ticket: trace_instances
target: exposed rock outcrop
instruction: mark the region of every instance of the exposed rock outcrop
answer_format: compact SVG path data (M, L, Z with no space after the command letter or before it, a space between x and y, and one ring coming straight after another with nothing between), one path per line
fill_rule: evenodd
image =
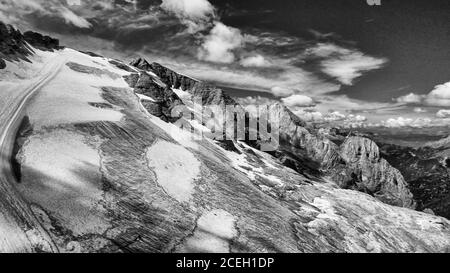
M151 70L151 67L149 63L144 59L139 57L131 61L130 64L132 66L145 71Z
M446 148L446 142L445 139L437 142L429 143L425 146L418 148L400 146L388 143L378 142L382 156L393 166L402 172L417 203L417 209L422 211L431 210L436 214L450 219L450 161L448 157L450 154L450 149Z
M7 25L1 22L0 23L0 68L6 68L5 60L10 61L17 61L22 60L29 61L27 57L33 53L31 48L27 44L21 32L17 30L10 25Z
M164 83L171 87L176 88L174 89L188 90L192 89L198 82L195 80L189 77L182 75L171 70L163 66L158 63L153 63L151 64L150 65L150 70L154 72Z
M162 86L156 79L146 72L144 71L138 73L134 73L126 77L125 78L130 87L134 88L135 93L145 95L153 100L143 100L142 103L146 110L153 115L158 117L167 122L168 121L172 122L177 120L177 118L172 116L171 112L174 107L183 103L181 100L171 89L166 86Z
M36 32L30 31L26 31L23 35L26 42L27 42L34 47L41 50L46 51L52 51L56 49L60 49L59 40L51 37L50 36L46 36Z
M33 47L38 49L47 51L61 48L58 40L50 37L42 35L36 32L28 31L23 34L18 30L11 26L0 22L0 69L4 69L6 66L5 60L10 61L18 61L20 60L29 61L28 57L34 53L32 48L28 45L34 46Z
M332 141L322 136L312 133L305 122L295 115L287 108L280 104L278 104L270 110L279 112L280 120L280 145L281 149L287 150L306 158L316 163L321 171L326 171L339 163L339 149Z
M368 139L360 137L350 137L340 147L324 134L319 133L281 104L275 104L270 109L272 115L279 117L280 135L278 148L270 153L279 159L282 164L293 169L302 174L311 177L329 176L340 187L362 191L371 194L386 203L398 206L414 208L415 204L405 181L401 173L390 165L387 161L381 158L376 144ZM227 104L242 107L220 89L206 83L200 82L175 72L156 63L151 64L144 59L140 58L130 64L145 71L150 71L154 73L168 86L187 91L192 97L201 98L203 105L219 105L223 110ZM172 92L170 88L163 88L157 84L151 75L142 72L139 77L134 74L126 79L133 88L134 86L136 92L156 99L159 103L143 102L147 109L152 113L167 120L168 111L174 103ZM261 148L261 141L248 141L247 143L256 148ZM160 106L165 100L169 105Z
M368 193L376 197L386 203L398 206L412 208L414 209L416 205L414 201L413 196L409 190L407 184L400 171L391 166L385 159L381 158L379 148L376 143L369 139L360 137L349 137L340 147L341 156L345 162L345 173L347 177L343 177L339 180L335 175L335 180L344 188L350 188Z

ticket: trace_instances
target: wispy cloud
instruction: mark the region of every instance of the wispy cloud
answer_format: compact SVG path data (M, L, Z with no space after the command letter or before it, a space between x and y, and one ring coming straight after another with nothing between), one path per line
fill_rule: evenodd
M382 122L380 125L385 127L392 128L405 127L420 128L429 126L433 126L432 120L429 118L415 118L417 119L410 118L399 117L395 118L391 118L387 120Z
M240 64L245 67L267 67L271 65L271 64L266 58L261 55L258 54L256 55L245 57L240 60Z
M446 110L442 109L440 110L436 113L436 115L437 117L442 119L446 118L450 118L450 110Z
M346 48L330 43L319 43L314 47L307 50L307 54L320 59L320 65L323 72L330 76L335 78L343 84L348 85L352 85L354 80L362 76L366 72L381 68L387 63L387 59L383 58L378 58L366 55L355 49Z
M304 95L300 95L296 94L298 95L294 95L281 99L281 100L286 106L295 107L310 107L315 105L315 104L312 98L309 97Z
M66 23L79 28L90 28L92 25L87 19L77 14L69 8L66 1L46 0L13 0L9 1L0 1L0 19L8 21L10 23L16 23L20 24L24 21L24 16L31 14L37 14L41 16L48 16L62 19Z

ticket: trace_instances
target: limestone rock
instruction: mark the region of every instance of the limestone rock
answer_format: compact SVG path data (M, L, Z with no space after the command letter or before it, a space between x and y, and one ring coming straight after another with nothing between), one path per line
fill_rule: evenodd
M341 155L346 164L346 169L347 177L340 181L341 186L352 188L365 192L375 196L386 203L398 206L406 207L414 209L416 205L412 195L408 188L407 184L401 173L390 165L386 160L381 158L379 148L372 140L361 137L350 137L340 146Z

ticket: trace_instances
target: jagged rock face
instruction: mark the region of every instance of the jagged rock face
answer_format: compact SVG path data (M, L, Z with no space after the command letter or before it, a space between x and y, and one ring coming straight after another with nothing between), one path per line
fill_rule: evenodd
M317 170L324 175L330 175L333 181L343 188L348 188L368 193L389 204L405 207L414 208L415 202L400 171L394 168L385 160L380 157L380 152L376 143L367 138L353 137L348 138L340 147L324 136L310 131L304 123L292 118L288 109L280 105L277 109L281 113L280 134L280 148L277 155L286 166L290 166L301 173L317 175Z
M146 71L151 69L151 68L150 64L144 59L142 58L138 58L133 60L130 62L130 65L139 69Z
M170 88L164 87L157 83L153 77L144 71L138 74L134 73L126 77L125 78L130 87L134 88L135 93L145 95L153 100L143 100L142 104L151 114L158 117L167 122L168 121L172 122L177 120L177 118L172 116L172 110L175 106L183 104L181 100Z
M340 146L341 155L346 163L346 174L348 178L341 179L337 179L338 183L342 183L341 186L345 188L353 188L370 194L389 204L411 208L415 208L415 203L412 195L407 186L407 184L402 175L399 171L391 166L386 160L381 158L379 148L376 143L367 138L357 137L350 137Z
M375 163L379 162L380 158L380 154L379 149L375 142L371 141L370 139L359 137L350 137L343 143L341 147L341 151L343 159L347 162L352 163L356 161L366 161L370 163Z
M26 41L34 47L41 50L46 51L52 50L55 49L60 49L59 42L59 40L51 37L49 36L45 36L39 33L31 31L28 31L23 34L25 41Z
M27 56L32 55L32 50L27 45L21 32L15 29L11 26L0 22L0 68L5 68L6 66L4 60L13 61L24 60L28 61Z
M177 89L185 90L189 90L193 88L197 83L198 82L193 79L188 77L177 73L157 63L153 63L149 65L149 69L155 73L162 81L170 87Z
M280 119L280 145L282 149L296 151L298 155L302 155L315 162L318 164L320 169L325 171L338 164L339 158L338 147L328 139L311 133L308 129L306 123L292 113L291 111L281 104L277 104L271 111L278 112Z
M33 54L33 50L26 43L38 49L46 51L56 49L60 49L58 40L50 37L42 35L36 32L28 31L23 34L18 30L9 25L0 22L0 69L4 69L6 66L5 60L12 61L17 61L22 60L29 61L27 57Z
M271 153L285 165L308 177L316 177L324 175L330 176L341 188L349 188L369 193L386 203L398 206L411 207L415 206L413 199L400 172L389 165L385 160L380 158L378 146L369 139L358 137L350 138L340 147L324 135L316 132L297 116L284 106L276 103L270 110L273 115L279 116L280 134L279 147ZM227 105L238 105L235 101L220 89L205 83L199 82L175 72L156 63L150 64L145 59L137 59L130 64L140 69L152 71L168 86L185 90L194 97L201 98L204 105L218 105L223 108ZM262 146L260 141L249 141L248 144L256 148ZM128 79L130 85L135 86L137 80L136 75ZM144 82L144 86L151 86L151 75ZM159 110L151 107L149 111L159 114ZM137 88L136 93L144 93Z
M167 68L157 63L153 63L148 65L147 66L148 62L144 60L145 61L139 61L137 67L141 68L146 68L150 70L156 74L167 86L189 92L193 96L197 98L202 98L202 105L218 105L224 107L227 105L237 105L237 103L221 89L209 84L195 80L189 77L182 75Z

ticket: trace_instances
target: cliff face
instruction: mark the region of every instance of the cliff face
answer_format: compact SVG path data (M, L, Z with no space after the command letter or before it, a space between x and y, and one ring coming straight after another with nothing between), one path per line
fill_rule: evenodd
M306 156L310 160L318 164L320 171L326 171L339 163L339 153L337 145L336 145L328 139L317 134L307 127L306 123L293 114L290 110L283 106L280 105L276 107L279 109L281 119L280 126L280 136L281 148L287 150L296 151L298 155Z
M28 31L23 34L18 30L9 25L0 22L0 69L4 69L6 66L5 60L10 61L18 61L20 60L29 61L27 57L33 54L33 49L28 46L30 45L38 49L48 51L48 50L59 49L59 41L56 39L36 33L37 32Z
M290 164L294 163L295 169L300 172L313 174L314 167L322 175L328 176L342 188L351 189L361 191L369 194L388 204L415 209L416 204L405 180L400 172L389 164L385 159L381 158L378 146L374 142L369 139L361 137L349 137L339 146L326 137L310 129L303 123L299 122L292 118L292 115L284 114L281 120L281 143L279 157L283 160L287 154L294 154L294 160L291 156ZM305 163L310 168L305 170ZM289 113L288 109L282 110ZM281 105L279 109L284 109Z
M32 50L28 46L21 32L15 29L11 26L0 22L0 69L4 69L6 66L5 60L11 61L14 60L14 61L23 60L28 61L27 56L32 55Z
M182 104L181 99L169 88L160 81L148 73L143 70L137 73L133 73L125 78L130 87L134 88L135 93L144 96L148 99L143 99L142 103L146 110L153 115L158 117L167 122L168 121L172 122L177 119L171 116L172 109L176 106Z
M130 65L135 67L144 71L151 71L170 89L176 89L186 91L194 97L197 98L201 98L204 105L219 105L223 107L226 105L235 105L237 104L233 99L220 89L212 85L199 81L178 73L157 63L151 63L151 64L144 59L138 58L130 63Z
M375 143L369 139L360 137L350 137L340 146L341 155L346 164L346 179L342 180L336 179L341 183L341 187L354 189L368 193L376 197L386 203L402 207L415 208L416 205L406 183L400 171L391 166L385 159L381 158L379 148Z
M23 34L24 40L34 47L41 50L46 51L52 51L56 49L61 49L60 45L59 44L59 40L36 32L30 31L28 31Z

